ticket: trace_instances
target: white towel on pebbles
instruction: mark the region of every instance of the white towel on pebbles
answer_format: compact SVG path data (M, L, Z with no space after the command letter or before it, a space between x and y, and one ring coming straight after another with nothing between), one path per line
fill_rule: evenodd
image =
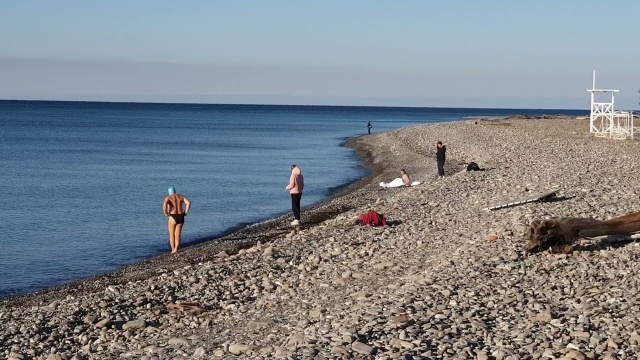
M402 187L405 186L403 181L401 178L397 178L392 181L388 183L382 182L379 184L381 187L390 188ZM415 186L421 184L421 182L419 181L413 181L410 186Z

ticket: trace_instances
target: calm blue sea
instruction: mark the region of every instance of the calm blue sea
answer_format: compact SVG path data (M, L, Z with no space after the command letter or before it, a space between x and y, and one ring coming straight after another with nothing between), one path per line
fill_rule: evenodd
M306 207L325 199L334 190L367 175L354 152L342 145L347 138L365 133L367 121L372 121L374 133L421 123L457 120L467 116L495 116L515 114L558 114L585 115L584 111L538 110L351 107L165 104L19 101L0 101L0 175L3 201L0 208L0 297L23 293L114 270L122 266L169 251L167 227L161 206L168 187L172 185L192 200L193 206L184 227L183 246L222 234L232 228L268 219L290 211L290 198L284 190L293 162L302 168L306 185L302 203Z

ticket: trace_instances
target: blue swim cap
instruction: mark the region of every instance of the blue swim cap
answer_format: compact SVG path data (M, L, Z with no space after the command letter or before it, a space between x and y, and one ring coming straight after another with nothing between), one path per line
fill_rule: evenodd
M172 185L170 188L169 186L168 193L169 194L175 194L175 189Z

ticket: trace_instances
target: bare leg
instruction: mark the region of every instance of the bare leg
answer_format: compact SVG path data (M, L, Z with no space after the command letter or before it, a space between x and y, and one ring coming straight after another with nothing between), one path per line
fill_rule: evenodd
M177 250L176 251L175 240L176 224L175 220L171 217L169 217L168 224L168 229L170 238L171 252L171 253L175 253Z
M183 224L176 224L175 229L174 237L175 251L172 252L174 253L178 252L179 247L181 242L181 233L183 226Z

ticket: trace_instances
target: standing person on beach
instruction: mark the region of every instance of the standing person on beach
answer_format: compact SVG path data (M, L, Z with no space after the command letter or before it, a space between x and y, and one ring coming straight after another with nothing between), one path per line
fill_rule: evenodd
M437 142L436 153L437 165L438 171L438 175L441 179L445 174L444 170L444 166L446 158L446 144L444 144L440 141Z
M368 130L368 134L371 134L371 130L372 126L371 122L369 121L367 125Z
M188 213L191 205L191 201L183 195L176 193L175 189L172 185L168 190L168 196L164 199L163 208L164 215L169 217L168 222L168 229L170 238L171 252L173 254L178 252L181 240L181 233L183 226L185 217ZM183 205L185 206L183 211Z
M286 187L286 191L290 192L292 204L292 210L294 215L294 219L291 223L292 226L298 226L300 223L300 206L302 194L304 186L304 181L302 173L300 168L296 165L291 165L291 174L289 183Z

